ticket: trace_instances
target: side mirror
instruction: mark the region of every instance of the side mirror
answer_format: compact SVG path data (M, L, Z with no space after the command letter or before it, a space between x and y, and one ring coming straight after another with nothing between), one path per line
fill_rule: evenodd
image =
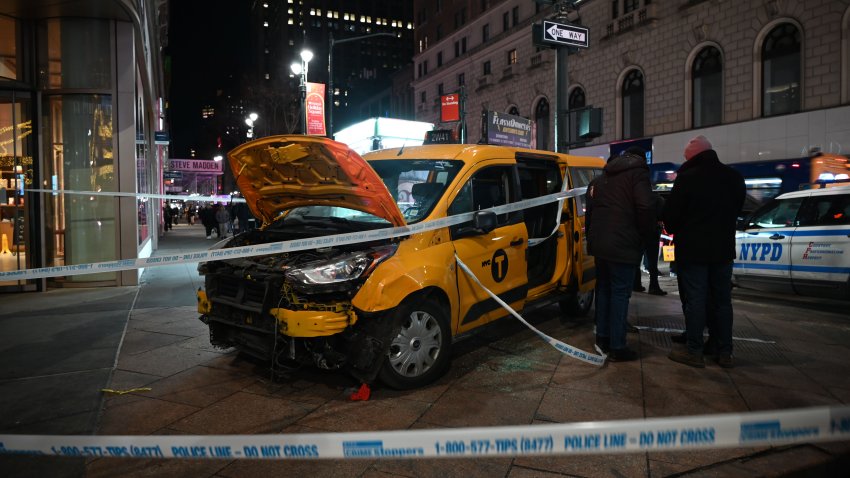
M482 211L474 213L473 221L474 227L483 234L489 233L497 227L497 217L495 213L491 211Z

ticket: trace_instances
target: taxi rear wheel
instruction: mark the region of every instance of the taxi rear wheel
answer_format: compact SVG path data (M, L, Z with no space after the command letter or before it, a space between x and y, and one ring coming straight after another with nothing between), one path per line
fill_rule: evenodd
M586 292L576 291L574 295L568 299L562 300L559 304L562 312L569 316L578 317L586 316L590 309L593 302L595 289L592 289Z
M394 314L397 333L391 341L389 350L379 373L380 380L391 388L404 390L421 387L439 378L449 366L451 337L447 315L438 303L425 299L414 301L409 301L399 307Z

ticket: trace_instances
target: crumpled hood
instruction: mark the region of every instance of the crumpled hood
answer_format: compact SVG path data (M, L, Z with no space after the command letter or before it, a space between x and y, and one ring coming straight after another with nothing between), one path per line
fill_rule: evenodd
M638 168L644 168L648 169L645 158L628 153L616 157L607 162L604 168L605 172L612 175L620 173L627 170Z
M241 145L228 153L228 161L239 188L253 214L267 225L283 212L297 207L315 205L344 207L361 211L386 219L394 226L401 226L405 224L402 214L380 177L357 153L344 144L326 138L297 135L264 137Z

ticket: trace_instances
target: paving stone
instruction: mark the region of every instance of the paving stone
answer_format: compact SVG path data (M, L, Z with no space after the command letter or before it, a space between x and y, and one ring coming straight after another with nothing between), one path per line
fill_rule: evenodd
M332 477L336 478L361 477L369 466L369 460L333 460L236 460L217 472L216 476L230 478L283 477Z
M430 405L419 401L405 400L379 400L371 399L367 401L361 401L353 402L345 400L331 400L299 420L297 424L320 430L340 432L347 431L363 431L407 429L420 418Z
M146 393L147 396L156 397L173 402L181 403L202 408L212 404L242 389L256 381L255 377L231 371L223 370L201 366L196 366L171 376L149 384L151 391Z
M777 382L770 386L764 385L751 385L745 384L739 385L740 393L752 411L774 410L796 408L801 408L818 406L839 405L840 401L818 386L810 391L798 390L785 388L783 382Z
M194 434L238 434L277 433L284 427L299 420L313 409L309 406L288 400L272 398L243 392L237 392L205 408L170 425L171 429Z
M145 435L150 434L198 411L200 408L148 397L134 397L134 400L128 403L121 403L117 401L110 402L108 407L103 412L98 430L99 435Z
M643 453L636 454L598 455L576 455L553 457L519 457L514 460L514 465L508 477L565 476L598 476L627 477L648 476L646 459ZM526 473L514 474L517 468L538 471L550 472L538 474Z
M568 357L563 357L557 369L553 374L550 386L554 388L565 388L603 394L622 394L626 396L639 396L642 392L642 388L640 368L640 362L626 363L608 363L602 368L572 359Z
M740 396L669 388L647 387L644 391L644 401L646 418L700 415L719 413L737 413L749 411L747 404Z
M163 346L185 341L187 336L156 332L150 332L143 330L131 329L126 332L120 351L122 355L134 355L154 350Z
M451 388L422 416L421 421L426 423L449 427L497 426L506 425L530 424L545 390L541 386L536 389L518 393L499 393L457 388Z
M644 419L643 400L641 394L632 395L625 399L623 395L604 394L597 392L593 392L560 388L550 388L545 393L535 415L535 419L548 422L563 423L597 421L603 416L607 420Z
M136 477L181 478L192 476L197 477L211 477L229 465L230 460L210 459L197 460L167 459L111 458L100 458L87 464L85 476L89 478L106 478L119 476L126 478Z
M188 368L205 362L218 356L219 354L202 350L188 349L179 346L179 342L131 356L122 354L119 358L118 369L153 375L158 375L164 377L172 375Z
M500 476L506 476L511 467L512 458L465 458L437 459L380 460L374 461L369 468L363 475L364 478L371 477L401 476L406 477L429 478L484 478Z

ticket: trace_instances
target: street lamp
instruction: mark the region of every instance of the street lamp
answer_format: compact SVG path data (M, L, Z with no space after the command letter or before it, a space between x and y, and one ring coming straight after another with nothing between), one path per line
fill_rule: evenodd
M328 67L328 90L327 95L329 99L327 110L328 123L327 134L328 138L333 138L333 115L334 99L333 76L333 49L335 45L343 43L361 40L368 38L380 36L390 36L395 38L397 34L386 32L377 33L335 40L332 32L329 32Z
M253 138L254 123L259 118L258 114L251 112L245 119L245 123L249 128L246 135L247 138Z
M299 83L301 95L301 105L300 116L302 123L302 130L303 134L307 134L306 101L308 65L313 57L313 53L309 50L301 50L300 57L302 58L300 63L294 61L291 65L291 69L294 74L300 76L300 81Z

